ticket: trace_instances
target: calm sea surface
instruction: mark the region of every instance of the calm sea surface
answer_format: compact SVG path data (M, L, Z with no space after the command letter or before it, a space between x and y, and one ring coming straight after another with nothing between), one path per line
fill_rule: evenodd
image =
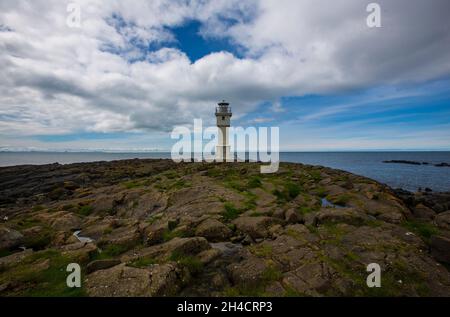
M440 163L450 163L450 152L282 152L280 156L281 161L302 163L314 165L320 165L340 169L371 178L394 187L398 187L413 191L422 188L428 187L436 191L450 191L450 167L436 167L431 164ZM104 153L100 152L90 153L75 153L67 152L61 153L39 152L0 152L0 166L8 166L30 164L45 164L57 162L63 164L82 162L105 161L135 158L170 158L170 153ZM387 164L382 162L386 160L406 160L424 162L429 162L430 165Z

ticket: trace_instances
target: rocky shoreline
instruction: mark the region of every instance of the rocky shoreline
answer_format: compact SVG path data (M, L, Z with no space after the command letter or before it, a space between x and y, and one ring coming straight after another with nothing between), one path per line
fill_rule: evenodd
M450 193L414 192L392 189L367 178L329 168L283 162L277 174L260 174L257 163L214 164L202 163L175 163L170 160L134 160L60 165L0 167L0 296L289 296L450 296ZM82 266L82 288L66 287L66 265L75 262ZM378 263L382 270L382 288L368 288L366 284L368 263Z
M428 162L422 162L406 160L386 160L388 161L383 161L383 163L398 164L417 165L431 165L437 167L450 167L450 164L445 162L438 163L436 164L432 164Z

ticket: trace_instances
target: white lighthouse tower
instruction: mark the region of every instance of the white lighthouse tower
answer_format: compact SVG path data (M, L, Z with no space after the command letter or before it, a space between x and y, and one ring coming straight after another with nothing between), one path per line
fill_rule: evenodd
M218 132L219 132L218 136L218 140L216 148L216 160L220 162L230 160L231 158L229 140L228 129L230 126L231 117L232 115L231 108L227 102L223 101L219 103L215 113L217 122Z

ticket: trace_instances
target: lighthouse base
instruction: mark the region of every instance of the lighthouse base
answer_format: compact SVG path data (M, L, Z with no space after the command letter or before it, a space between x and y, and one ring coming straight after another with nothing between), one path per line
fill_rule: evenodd
M233 160L231 156L230 147L230 145L217 145L216 148L216 154L215 158L217 162L232 162Z

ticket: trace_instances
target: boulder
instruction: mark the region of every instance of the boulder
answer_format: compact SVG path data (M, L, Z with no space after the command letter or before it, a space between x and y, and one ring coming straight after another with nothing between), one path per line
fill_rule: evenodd
M318 225L329 222L332 223L343 223L357 225L363 224L367 219L367 215L363 214L352 208L322 208L318 213L314 214L314 221L316 225Z
M163 241L164 237L164 233L168 230L167 224L153 224L144 229L144 238L147 245L154 245L159 243Z
M101 270L107 269L114 266L118 265L121 263L120 260L114 259L105 259L101 260L96 260L91 262L87 264L86 269L88 274L96 271Z
M285 218L285 210L281 208L276 208L274 212L273 213L273 217L278 218L284 220Z
M215 219L209 218L204 221L196 228L195 233L196 236L205 237L209 241L215 242L226 241L233 234L232 230L225 225L219 221Z
M51 225L54 229L62 231L72 231L80 228L81 226L81 221L80 217L77 216L72 213L64 213L66 214L62 214L59 216L54 218L54 219L51 223Z
M17 247L22 243L24 236L19 232L13 229L9 228L5 226L1 226L0 229L0 250L5 250L12 249Z
M263 238L267 238L269 235L269 231L268 229L271 225L279 222L279 220L274 218L268 217L247 217L243 216L234 220L233 222L238 230L243 232L249 235L252 239Z
M212 249L208 249L201 252L197 255L198 258L202 264L206 265L212 262L222 255L222 251L218 249L214 248L210 248Z
M47 213L43 213L36 215L36 219L37 219L49 225L53 228L57 230L64 231L72 231L81 228L81 218L76 215L70 212L64 211L56 211L58 212Z
M386 212L388 213L383 213L377 216L377 219L390 223L395 224L400 224L403 220L404 222L405 218L402 213L398 212Z
M290 209L286 211L285 216L285 220L287 223L291 223L293 224L298 223L301 219L300 215L294 210L296 209Z
M448 237L436 235L437 236L432 236L430 243L431 253L434 258L439 261L445 263L450 264L450 238Z
M34 253L32 249L27 249L21 252L17 252L5 257L0 257L0 270L2 270L6 268L7 267L16 265L28 256Z
M136 260L140 258L147 257L153 258L166 259L170 257L174 253L186 255L196 255L201 252L205 250L210 249L211 247L205 238L201 237L183 238L179 238L177 237L165 243L131 251L125 254L121 258L122 262L128 262Z
M431 220L435 218L436 213L430 208L422 204L419 204L413 208L413 214L416 218L426 220Z
M442 229L449 230L450 230L450 210L439 214L436 216L434 221L437 226Z
M97 248L95 244L91 243L88 243L78 242L72 244L63 246L60 248L62 252L62 255L65 256L69 257L75 261L79 263L84 263L88 262L91 257L97 252Z
M256 257L250 257L238 263L230 264L227 268L227 272L231 281L235 285L239 285L247 287L255 287L260 285L262 278L264 273L268 267L264 260Z
M133 247L141 241L141 234L139 230L138 226L129 226L125 227L121 227L114 230L109 234L105 235L101 237L98 243L102 246L109 245L120 245L129 248Z
M160 265L156 264L145 268L139 268L129 267L124 264L117 265L108 269L96 271L88 275L85 281L85 287L89 296L100 297L140 297L163 296L168 296L176 294L182 286L182 272L174 262Z
M282 280L282 284L294 290L299 293L311 296L316 296L325 293L331 286L332 274L332 270L324 263L316 262L311 263L307 263L295 270L287 273Z

